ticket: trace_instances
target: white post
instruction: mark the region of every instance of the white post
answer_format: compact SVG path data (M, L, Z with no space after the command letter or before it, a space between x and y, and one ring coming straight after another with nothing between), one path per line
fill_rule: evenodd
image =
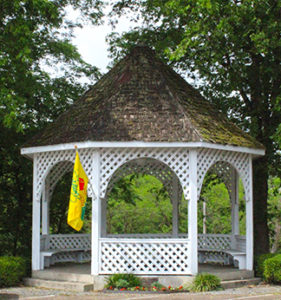
M40 195L37 195L37 187L38 183L37 179L38 163L38 154L34 154L33 165L33 198L32 219L32 269L33 271L40 270Z
M50 203L49 194L49 188L50 188L47 178L43 187L42 200L42 234L45 235L49 234L49 201Z
M198 240L197 242L198 237L197 220L197 167L197 150L190 150L189 154L190 170L190 180L189 184L190 190L190 198L188 202L188 226L189 248L189 262L190 266L191 274L194 275L198 273L198 251L197 247Z
M239 177L235 169L233 168L231 176L231 191L230 195L231 207L231 212L232 232L232 248L235 249L236 247L236 242L235 235L239 235Z
M206 202L204 198L203 201L203 234L206 234L207 233L206 222Z
M174 174L173 173L172 184L172 203L173 207L172 218L172 236L174 237L178 237L178 213L179 195L179 189L177 176Z
M92 206L92 232L91 251L92 255L91 262L91 275L99 275L99 240L101 233L101 214L100 191L100 155L98 150L95 150L93 154L92 167L92 174L93 182L91 182L95 195L91 198L93 199Z
M102 198L101 200L100 198L101 204L101 236L104 237L106 236L106 222L107 206L107 200L106 198Z
M252 162L252 155L249 155L249 190L248 188L249 194L247 198L246 196L246 269L249 270L253 270L253 183ZM247 187L245 187L246 191Z

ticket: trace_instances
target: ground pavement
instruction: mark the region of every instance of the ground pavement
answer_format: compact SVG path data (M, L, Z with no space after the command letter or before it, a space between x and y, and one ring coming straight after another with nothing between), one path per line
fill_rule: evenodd
M194 294L188 293L160 294L153 293L149 294L126 293L112 293L90 292L79 293L73 292L66 292L59 290L25 287L21 287L4 289L0 289L0 300L13 299L28 300L74 300L78 299L85 300L154 300L158 299L163 300L209 300L213 299L218 300L243 300L241 299L250 300L281 300L281 285L269 285L261 284L257 286L249 286L241 288L229 289L222 291L203 293L198 293Z

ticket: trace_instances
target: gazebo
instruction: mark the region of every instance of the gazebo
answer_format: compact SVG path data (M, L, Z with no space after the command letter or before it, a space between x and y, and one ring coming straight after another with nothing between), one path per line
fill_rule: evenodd
M177 275L182 274L193 275L198 272L198 262L219 261L226 264L232 261L241 269L253 270L253 208L252 185L252 160L259 155L264 155L264 147L254 139L229 121L180 76L158 58L152 50L146 47L136 46L130 53L118 63L54 122L28 142L20 152L33 160L33 211L32 234L32 271L41 270L56 262L91 260L91 275L99 275L125 272L139 274ZM106 231L106 204L108 193L118 179L134 172L153 175L160 180L169 192L173 206L173 229L171 234L108 235ZM82 163L90 181L88 194L92 199L92 229L91 234L54 235L49 233L49 206L56 183L67 172L72 171L75 155L75 145L77 145ZM198 234L197 225L197 205L204 177L209 170L215 172L224 182L228 190L231 202L232 234ZM238 196L238 177L242 179L245 192L246 212L246 236L239 235ZM178 203L183 194L188 203L188 234L178 234Z

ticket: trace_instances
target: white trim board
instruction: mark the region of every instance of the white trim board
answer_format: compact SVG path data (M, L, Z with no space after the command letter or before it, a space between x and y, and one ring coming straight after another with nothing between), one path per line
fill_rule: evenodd
M74 150L76 145L78 149L91 148L208 148L229 151L240 152L245 153L252 154L256 156L261 156L265 154L265 150L263 149L252 148L227 145L214 144L205 142L147 142L139 141L117 142L97 142L87 141L85 142L69 143L43 146L23 148L21 150L21 154L32 158L34 153L50 152L55 151L70 150Z

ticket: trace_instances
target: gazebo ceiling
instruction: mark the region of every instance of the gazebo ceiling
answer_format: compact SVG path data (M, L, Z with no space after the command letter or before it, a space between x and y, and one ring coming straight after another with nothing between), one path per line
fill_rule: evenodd
M210 143L263 149L262 145L228 120L220 113L178 74L156 57L154 52L147 47L137 46L123 59L118 63L78 100L67 110L41 132L30 140L24 147L40 146L89 141L133 141L156 142L206 142Z

